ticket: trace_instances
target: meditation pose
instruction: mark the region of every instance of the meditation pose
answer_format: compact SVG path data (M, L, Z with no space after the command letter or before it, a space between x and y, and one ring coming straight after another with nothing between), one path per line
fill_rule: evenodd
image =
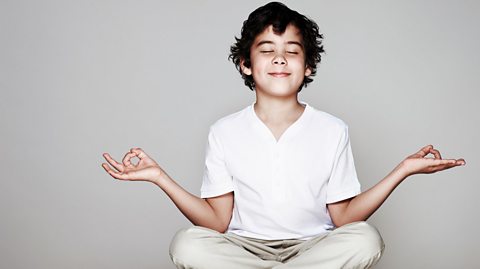
M170 245L170 257L177 268L219 269L276 268L371 268L380 258L384 249L384 243L377 229L366 221L383 203L396 187L409 176L421 173L433 173L465 164L464 159L443 159L439 151L429 144L404 159L384 178L371 188L362 192L356 173L347 125L341 119L315 108L304 101L298 101L298 93L312 81L323 52L322 37L315 22L280 3L272 2L254 10L243 24L240 36L231 48L230 58L238 69L247 87L255 93L256 101L241 110L219 119L210 126L206 150L204 175L199 197L188 192L180 186L141 148L132 148L119 163L107 153L103 155L108 163L102 163L103 168L113 177L120 180L152 182L163 190L194 226L177 231ZM139 158L138 164L131 163L132 158Z

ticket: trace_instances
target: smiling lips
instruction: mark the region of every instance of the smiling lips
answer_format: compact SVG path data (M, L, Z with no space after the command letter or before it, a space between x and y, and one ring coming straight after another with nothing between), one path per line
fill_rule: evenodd
M270 75L277 78L281 78L286 77L290 75L290 73L286 72L269 72L271 73L267 73Z

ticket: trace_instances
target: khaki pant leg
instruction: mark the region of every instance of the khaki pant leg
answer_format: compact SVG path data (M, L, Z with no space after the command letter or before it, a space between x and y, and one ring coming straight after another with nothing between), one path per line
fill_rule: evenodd
M377 229L373 226L365 222L355 222L340 227L332 231L325 235L310 239L298 246L298 253L284 264L273 267L275 269L283 269L287 268L298 269L310 269L314 268L337 269L343 268L346 269L357 269L370 268L378 262L384 250L384 243Z
M270 260L264 260L252 253L244 249L240 244L241 242L237 240L233 244L233 241L228 239L228 235L223 234L213 230L203 227L195 226L190 228L179 230L175 235L170 245L170 257L177 268L182 269L263 269L272 268L277 265L282 263ZM255 251L254 242L249 242L249 251ZM260 243L259 249L263 247Z

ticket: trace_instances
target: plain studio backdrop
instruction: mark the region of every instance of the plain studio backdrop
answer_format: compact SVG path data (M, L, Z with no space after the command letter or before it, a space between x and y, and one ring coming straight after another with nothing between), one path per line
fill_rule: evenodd
M116 181L101 168L102 153L108 152L119 161L131 147L142 147L184 188L198 196L202 178L208 129L219 118L242 109L254 101L255 95L245 86L233 64L227 60L229 49L249 13L267 2L261 1L32 1L0 0L0 134L1 138L0 225L0 268L174 268L168 254L170 240L178 229L191 225L160 188L148 183ZM357 172L364 191L378 182L403 159L429 143L439 148L444 158L465 158L468 165L430 175L416 175L404 181L368 221L378 227L386 243L385 255L376 268L478 268L479 213L478 190L479 138L480 31L479 1L287 1L287 6L316 20L324 37L325 55L312 84L302 90L299 99L342 119L348 124Z

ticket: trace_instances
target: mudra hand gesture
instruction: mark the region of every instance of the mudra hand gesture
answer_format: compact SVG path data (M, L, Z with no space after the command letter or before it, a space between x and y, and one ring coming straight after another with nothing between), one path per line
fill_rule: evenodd
M107 161L114 169L113 169L106 163L102 163L102 167L113 177L120 180L139 181L145 181L154 182L160 178L166 175L165 171L151 158L140 148L132 148L124 157L121 163L114 160L108 153L102 154ZM140 161L136 164L132 164L131 159L137 157Z
M426 174L433 173L454 167L467 164L464 159L442 159L440 152L431 145L429 145L424 147L419 151L409 156L399 164L398 168L402 170L406 177L416 174ZM430 153L434 157L427 157Z

